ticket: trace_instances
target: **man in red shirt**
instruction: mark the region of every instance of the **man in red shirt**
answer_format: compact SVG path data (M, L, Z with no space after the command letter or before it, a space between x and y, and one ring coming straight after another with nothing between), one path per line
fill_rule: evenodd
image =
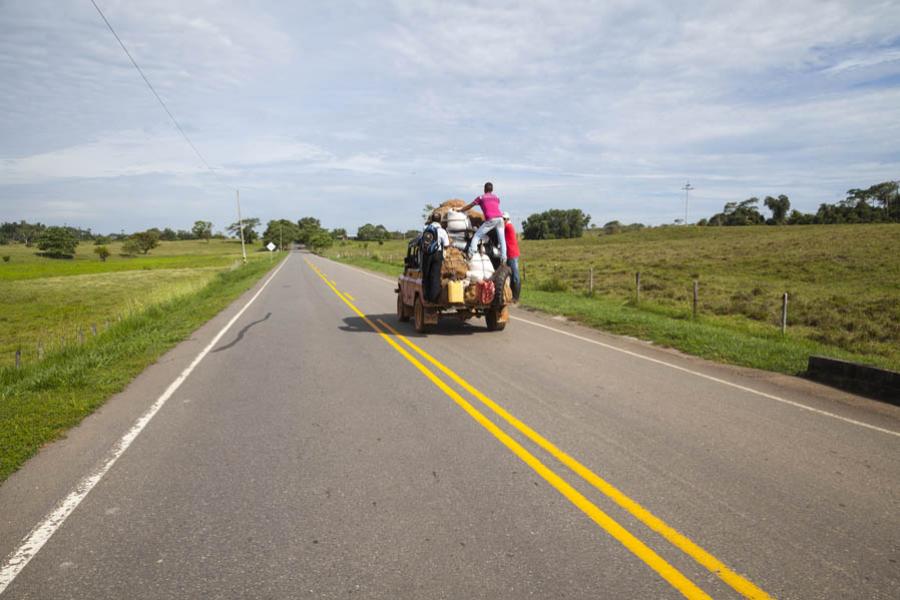
M505 212L502 215L504 223L504 232L507 254L507 263L511 270L511 285L513 293L513 299L517 302L519 298L521 287L521 282L519 273L518 260L520 255L515 228L510 219L509 213Z
M478 245L483 237L487 235L491 230L496 229L501 255L501 262L505 264L507 259L507 252L503 227L504 227L499 198L493 194L493 184L487 181L484 185L484 194L476 198L470 203L458 210L465 213L476 205L481 208L485 219L483 223L476 231L469 245L467 254L470 259L478 249Z

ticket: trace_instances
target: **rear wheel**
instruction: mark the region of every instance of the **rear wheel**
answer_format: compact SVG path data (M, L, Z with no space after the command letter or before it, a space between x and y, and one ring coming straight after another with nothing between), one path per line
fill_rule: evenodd
M495 287L495 293L492 302L492 307L499 307L506 303L505 292L511 278L509 267L504 267L497 270L492 277Z
M502 309L495 307L493 307L485 312L485 317L488 331L502 331L506 327L506 322L500 322L500 313Z
M421 297L417 295L415 298L414 309L414 325L416 332L423 333L426 331L425 316L425 308L422 302Z
M402 322L408 322L410 318L409 310L403 302L402 296L402 292L398 292L397 297L397 312L398 320Z

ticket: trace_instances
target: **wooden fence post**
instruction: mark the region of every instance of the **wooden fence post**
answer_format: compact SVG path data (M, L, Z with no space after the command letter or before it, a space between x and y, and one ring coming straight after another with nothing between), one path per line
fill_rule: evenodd
M37 349L38 354L38 358L39 360L43 360L44 354L44 349L43 344L42 342L38 342Z
M91 325L92 335L96 337L98 333L97 326L96 324L93 324Z
M18 369L21 367L21 350L22 349L18 348L15 353L15 368Z
M640 298L641 278L641 274L640 272L636 272L635 281L636 279L636 304L640 304Z
M589 295L592 296L594 295L594 269L593 265L590 266L589 277Z
M81 328L78 329L78 334L79 344L83 345L84 343L84 330Z
M697 280L693 280L693 301L692 310L693 318L696 319L698 315L698 292L699 284Z
M786 332L787 322L788 300L788 292L784 292L782 300L782 308L781 329L783 336Z

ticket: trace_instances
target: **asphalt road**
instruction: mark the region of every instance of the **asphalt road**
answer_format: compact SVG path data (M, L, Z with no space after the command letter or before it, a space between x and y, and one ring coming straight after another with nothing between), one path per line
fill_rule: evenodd
M274 274L154 365L60 442L51 444L0 487L0 585L4 598L678 598L683 597L900 598L900 409L795 379L717 365L517 309L505 332L486 332L482 321L443 322L424 337L396 320L391 280L296 252Z

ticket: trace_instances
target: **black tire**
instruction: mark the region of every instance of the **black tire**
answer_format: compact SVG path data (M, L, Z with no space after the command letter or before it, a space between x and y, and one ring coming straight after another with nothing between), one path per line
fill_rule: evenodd
M414 327L416 332L421 333L425 333L426 329L425 318L425 308L420 296L416 295L414 306Z
M488 331L502 331L506 327L506 322L499 322L499 318L501 310L500 308L492 307L484 313Z
M510 268L504 265L497 269L491 277L495 287L495 293L491 305L494 307L499 309L503 304L504 292L507 281L511 279L511 272Z
M402 297L402 293L398 291L397 298L397 314L399 322L408 322L410 318L409 310L403 302Z

